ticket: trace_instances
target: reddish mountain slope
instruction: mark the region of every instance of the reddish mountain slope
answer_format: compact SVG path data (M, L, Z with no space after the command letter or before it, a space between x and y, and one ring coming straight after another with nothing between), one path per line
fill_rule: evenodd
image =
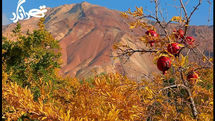
M132 20L132 18L126 20L120 16L120 12L95 5L90 4L86 2L79 4L65 5L54 8L49 8L45 18L46 29L52 33L54 37L60 41L60 45L62 49L62 55L63 63L61 71L64 75L67 75L80 77L91 76L92 74L106 72L106 73L113 72L120 72L132 78L136 79L146 74L150 74L154 72L158 71L155 65L153 64L151 56L147 54L143 55L137 54L133 55L127 63L123 63L122 60L116 60L110 57L114 54L112 49L113 43L120 41L126 43L135 48L141 47L145 47L144 45L140 45L134 44L137 39L138 35L144 34L144 31L137 29L133 30L129 30L128 22ZM204 27L193 27L191 33L197 37L207 35L207 39L201 39L203 42L203 46L207 48L208 43L211 49L212 47L212 29L206 26ZM30 30L30 31L36 28L36 23L38 22L38 18L31 18L31 19L20 22L24 31ZM10 33L15 24L13 24L3 27L3 34L9 38ZM203 32L207 30L207 34ZM200 35L200 33L204 35Z

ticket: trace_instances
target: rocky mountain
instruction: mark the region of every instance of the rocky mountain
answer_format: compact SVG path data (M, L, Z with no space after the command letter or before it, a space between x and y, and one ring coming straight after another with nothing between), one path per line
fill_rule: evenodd
M149 75L154 72L158 72L156 65L154 65L152 61L153 57L148 54L141 55L139 54L132 55L132 57L125 63L120 59L115 59L111 57L115 54L112 48L114 42L119 42L126 43L135 48L141 47L145 47L145 45L135 43L139 36L144 34L145 31L138 29L130 30L127 22L132 21L132 18L126 19L122 18L119 11L107 9L107 8L95 5L90 4L86 2L83 2L79 4L75 4L65 5L53 8L48 8L45 18L45 26L48 31L60 42L61 50L62 54L63 64L61 68L61 74L66 75L80 77L88 77L95 74L115 72L119 72L135 80L145 75ZM192 26L189 32L200 41L202 42L202 47L208 51L212 52L213 34L213 27L203 26ZM38 18L30 18L32 19L20 21L24 33L28 30L31 31L36 28L39 20ZM15 26L15 24L11 24L3 27L3 35L8 37L9 39L13 39L10 35L12 30Z

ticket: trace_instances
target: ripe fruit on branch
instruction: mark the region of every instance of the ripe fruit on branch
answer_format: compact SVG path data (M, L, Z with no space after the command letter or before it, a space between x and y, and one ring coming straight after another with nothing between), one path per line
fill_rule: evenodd
M179 53L180 47L178 43L172 43L168 45L167 49L169 53L174 54L174 55Z
M165 74L167 70L171 67L171 61L169 57L162 56L158 59L157 64L157 66L159 70L163 72L163 74Z
M182 38L184 37L184 31L181 29L180 28L177 32L181 39Z
M154 46L155 40L150 40L149 43L152 48L153 44Z
M151 35L153 37L158 37L158 35L154 30L150 30L146 32L147 35Z
M192 71L191 71L189 72L188 72L187 76L187 80L192 87L196 82L198 78L198 74L196 72Z
M195 40L193 37L189 36L187 38L186 36L185 42L189 45L193 45L193 43Z
M158 34L153 30L150 30L146 32L147 35L153 37L153 40L150 40L149 43L151 47L154 45L156 38L157 36L158 38Z
M178 39L183 39L184 37L184 31L181 29L180 29L175 33L175 37Z

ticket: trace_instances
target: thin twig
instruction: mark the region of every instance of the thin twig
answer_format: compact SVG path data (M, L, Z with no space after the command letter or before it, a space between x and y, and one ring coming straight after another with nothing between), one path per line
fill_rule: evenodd
M185 3L185 7L189 2L189 0L187 0Z
M118 52L117 55L118 56L109 56L112 57L126 57L126 61L124 62L125 64L134 53L156 53L157 51L156 50L152 50L138 49L126 48L128 49L117 48L122 52Z
M186 54L186 56L189 54L190 50L191 49L189 49Z
M208 69L212 67L200 67L193 70L196 71L202 69Z
M180 0L180 3L185 15L185 18L188 19L188 15L186 9L182 0Z
M190 19L193 14L201 4L202 2L202 0L199 0L199 3L195 6L188 19Z
M160 20L159 21L158 10L158 0L154 0L155 5L155 9L156 17L155 15L156 21L160 26L163 30L168 38L168 39L170 43L170 40L168 36L168 33L166 29L166 26L163 26Z
M155 20L157 19L153 16L151 15L144 15L140 17L137 19L147 18L151 18Z
M185 80L183 75L183 71L181 67L179 68L180 76L182 81L185 86L189 86L188 85Z
M180 0L180 3L185 15L184 15L186 20L185 24L184 36L186 36L188 26L185 26L188 25L190 20L189 20L187 12L182 0Z
M135 50L131 48L125 50L118 48L123 52L121 53L117 53L120 55L116 56L116 57L128 55L130 56L134 54L135 53L147 53L147 52L151 53L155 53L158 51L154 50L150 50L140 49Z
M210 21L211 8L212 4L209 0L207 1L209 5L208 20L208 26Z
M157 19L158 17L158 0L154 0L155 6L155 13Z
M196 48L203 57L213 66L213 64L204 54L197 46Z
M190 19L195 11L196 11L201 4L202 2L202 0L199 0L199 2L194 8L190 14L188 18L188 14L186 10L186 9L182 0L180 0L180 3L185 15L185 19L186 19L185 25L184 36L186 35L188 27L190 20Z

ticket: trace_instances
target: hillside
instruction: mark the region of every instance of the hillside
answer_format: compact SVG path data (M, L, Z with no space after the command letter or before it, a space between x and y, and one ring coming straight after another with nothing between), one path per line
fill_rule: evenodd
M118 72L131 78L137 80L141 78L141 76L148 75L154 72L158 72L156 65L154 65L152 61L153 57L147 54L142 55L138 54L133 55L127 63L119 59L114 59L111 57L114 53L112 47L114 42L118 42L127 43L134 48L145 47L145 45L135 43L139 36L144 34L146 31L139 29L130 30L127 22L132 21L132 18L126 19L122 18L119 11L112 10L85 2L79 4L75 4L65 5L53 8L49 8L46 14L45 19L45 26L48 31L60 42L63 64L61 68L61 74L66 75L80 77L87 77L93 74L105 73L114 72ZM209 52L213 52L213 27L203 26L191 26L189 30L188 34L192 35L201 43L200 48ZM28 20L20 21L24 32L35 29L39 20L38 18L32 18ZM3 26L3 35L8 37L10 39L11 30L15 27L15 24L11 24L7 26Z

